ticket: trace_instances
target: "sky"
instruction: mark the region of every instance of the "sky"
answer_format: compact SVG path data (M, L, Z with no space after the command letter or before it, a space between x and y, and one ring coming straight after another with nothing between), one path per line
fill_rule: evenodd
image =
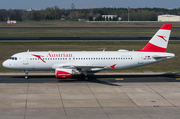
M147 7L152 8L154 7L171 9L176 8L180 8L180 0L0 0L0 9L31 9L29 8L36 9L44 9L48 7L52 7L56 5L61 9L66 8L64 9L69 9L71 8L71 4L74 3L76 9L89 8L93 8L114 7L118 8L122 7L127 8L127 7L134 8L142 8Z

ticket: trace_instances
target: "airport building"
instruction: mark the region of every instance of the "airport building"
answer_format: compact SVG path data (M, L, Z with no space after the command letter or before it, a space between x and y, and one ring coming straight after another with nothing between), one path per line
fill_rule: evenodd
M180 21L180 16L167 14L165 15L158 15L158 21L172 21L176 22Z
M105 22L107 18L107 20L108 20L109 22L111 17L111 21L112 19L117 17L117 15L102 15L102 18L105 18Z

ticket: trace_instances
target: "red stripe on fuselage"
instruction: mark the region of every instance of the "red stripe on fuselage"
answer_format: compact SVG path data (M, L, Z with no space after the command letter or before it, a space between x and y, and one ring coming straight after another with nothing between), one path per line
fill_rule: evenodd
M164 48L154 45L149 42L148 43L143 49L139 50L139 52L166 52L166 48Z

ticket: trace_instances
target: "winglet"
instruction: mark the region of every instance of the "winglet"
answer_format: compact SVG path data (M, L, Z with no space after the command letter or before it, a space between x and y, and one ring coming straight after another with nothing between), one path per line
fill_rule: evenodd
M139 50L139 52L166 52L167 47L171 31L172 27L172 24L164 24L151 39L143 49Z
M117 64L115 64L109 67L113 68L111 69L115 69L115 65Z

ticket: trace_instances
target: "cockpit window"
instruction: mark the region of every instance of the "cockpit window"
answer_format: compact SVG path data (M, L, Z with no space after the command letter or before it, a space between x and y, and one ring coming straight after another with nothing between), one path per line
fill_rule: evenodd
M10 57L9 59L13 60L17 60L17 57Z

